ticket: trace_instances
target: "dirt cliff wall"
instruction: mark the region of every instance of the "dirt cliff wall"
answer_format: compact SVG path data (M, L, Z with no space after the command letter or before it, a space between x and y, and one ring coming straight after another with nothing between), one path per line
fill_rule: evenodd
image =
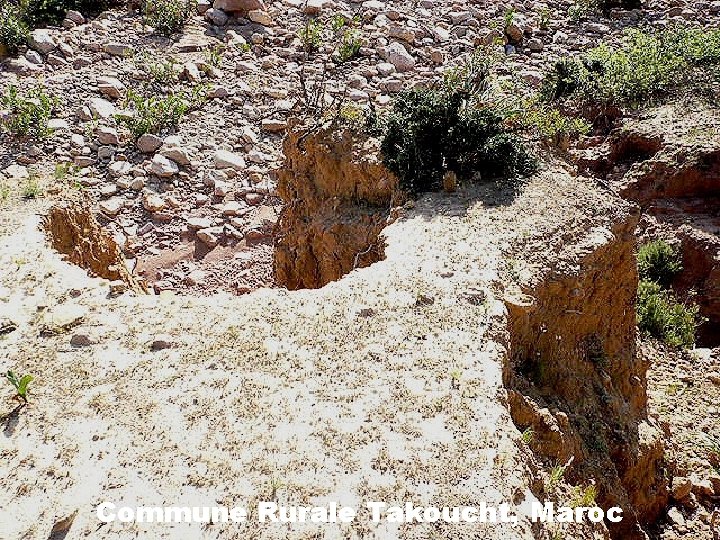
M648 365L636 353L635 299L638 280L634 252L634 232L638 217L629 214L612 228L595 228L551 269L517 295L507 298L510 360L505 373L511 413L520 429L533 428L532 449L549 463L563 464L573 459L566 476L574 483L597 482L599 504L605 506L618 505L626 509L626 518L618 525L609 524L613 538L644 538L643 525L654 522L667 504L667 481L664 469L663 447L659 431L646 420L646 373Z
M365 267L384 258L384 243L379 233L388 223L392 207L401 201L397 178L384 167L378 157L377 142L363 134L351 129L329 124L317 127L295 126L284 142L285 163L278 173L278 192L286 203L278 223L274 260L276 283L289 289L318 288L341 277L355 268Z
M99 224L93 216L89 203L85 198L52 206L43 219L43 227L49 243L53 249L66 256L68 261L85 269L92 275L115 281L121 280L130 288L139 292L145 292L144 286L131 273L125 265L125 260L117 243Z

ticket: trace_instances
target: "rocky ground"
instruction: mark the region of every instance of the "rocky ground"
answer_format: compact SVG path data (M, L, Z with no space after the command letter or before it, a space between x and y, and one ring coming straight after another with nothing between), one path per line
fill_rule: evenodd
M630 163L623 163L600 183L574 178L572 166L545 163L545 173L526 186L519 197L463 191L459 195L430 195L387 230L387 259L317 292L289 293L273 287L273 232L283 202L277 196L277 172L290 119L304 111L301 73L306 73L311 88L326 78L328 97L383 108L404 88L433 83L444 71L480 45L489 46L502 56L497 69L512 98L537 88L550 61L603 43L616 43L626 27L663 27L676 22L713 24L720 12L720 2L651 1L644 9L584 15L578 3L559 2L202 1L181 35L170 38L156 36L136 12L109 11L94 18L72 12L62 27L35 31L31 48L3 61L0 69L0 90L40 85L57 98L49 140L19 140L0 134L0 346L5 352L0 369L13 367L35 374L32 405L5 418L0 523L9 523L8 538L48 538L70 526L68 537L133 538L140 532L115 525L98 530L90 508L111 492L116 499L172 503L181 492L188 502L215 500L224 504L270 497L289 502L338 498L350 504L370 496L443 500L531 500L548 471L537 471L501 397L504 357L492 337L507 277L532 280L573 242L600 224L609 227L619 202L606 189L622 192ZM679 354L647 342L640 351L652 363L648 378L650 420L661 426L674 459L670 510L655 531L654 538L713 540L712 511L720 496L714 453L706 447L719 431L717 373L720 370L717 348ZM39 218L53 201L76 197L79 190L88 197L103 228L118 242L131 269L149 283L153 296L118 295L106 281L91 278L49 250L38 230ZM128 90L164 94L199 88L208 99L180 120L179 127L135 141L115 115L128 109ZM336 65L336 38L309 55L298 35L311 16L328 23L339 14L355 22L362 44L358 58ZM478 538L606 538L607 530L534 530L525 522L515 529L488 528L473 532ZM307 538L313 531L245 530L152 531L159 538ZM432 528L419 531L371 530L366 522L335 537L455 537L457 532ZM688 129L689 147L717 136L717 122ZM661 210L676 203L653 201L660 210L686 224L686 209ZM700 216L716 236L716 214ZM660 130L673 120L656 114Z
M659 536L665 540L680 538L714 538L712 529L716 528L717 520L708 510L714 508L720 477L718 470L717 437L718 429L717 420L720 403L720 385L718 349L699 349L695 351L681 353L663 348L656 344L646 344L641 352L645 357L654 359L648 383L650 391L650 410L660 421L677 465L676 475L672 483L672 496L674 501L668 512L668 528Z
M362 106L386 104L402 88L432 83L442 71L480 45L488 45L502 52L501 78L537 87L550 61L571 52L618 40L624 28L637 25L662 26L675 22L698 21L720 10L718 2L652 2L647 10L612 11L609 18L599 17L567 1L505 4L498 2L347 2L290 0L265 4L259 1L219 3L215 8L203 1L182 34L169 39L155 35L135 12L109 11L91 20L72 12L61 27L34 31L31 49L2 63L0 90L12 84L24 89L40 84L59 101L53 112L54 135L48 141L2 139L0 162L4 185L21 185L36 173L47 178L43 188L50 190L62 182L91 193L99 216L122 246L132 267L138 269L155 290L186 290L208 295L219 288L240 293L273 283L268 245L280 202L273 196L281 142L289 119L302 108L300 74L305 72L309 89L326 78L328 94ZM209 100L182 119L177 129L135 140L116 120L114 115L127 109L126 92L145 90L158 95L202 85ZM357 59L338 65L331 61L339 39L327 33L317 52L307 55L299 35L310 17L319 17L328 28L339 14L355 22L362 45ZM58 163L72 164L73 168L55 171ZM507 16L513 21L504 33Z

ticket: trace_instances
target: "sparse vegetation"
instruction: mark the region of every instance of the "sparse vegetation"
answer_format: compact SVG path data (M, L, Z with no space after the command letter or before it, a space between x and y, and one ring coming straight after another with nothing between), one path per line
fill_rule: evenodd
M42 196L42 189L40 185L37 173L33 172L32 171L28 179L27 179L23 188L22 194L23 198L28 199L36 199Z
M526 444L526 445L530 445L532 442L534 438L534 431L532 427L528 427L522 432L521 437L522 442Z
M6 378L15 389L16 393L15 398L22 401L24 403L28 403L28 386L33 379L33 375L26 374L19 378L12 370L8 370L6 374Z
M71 162L60 162L55 165L54 178L59 181L63 181L67 179L68 174L73 172L75 167Z
M157 60L148 54L144 53L136 58L135 65L139 71L146 74L146 81L151 85L159 89L167 88L179 80L181 67L176 59L170 56L165 59Z
M656 282L645 280L641 280L638 287L637 308L637 318L638 326L641 332L659 339L672 346L679 347L693 347L695 340L695 331L700 321L698 307L686 305L677 301L671 292L665 290Z
M338 48L338 53L339 61L342 63L349 61L355 58L359 55L361 44L360 34L359 30L349 28L344 31L340 40L340 44Z
M162 97L152 96L146 97L131 90L127 92L127 99L133 114L129 116L119 115L117 120L128 127L136 139L147 133L158 133L163 129L177 126L180 120L188 111L201 105L205 99L205 89L201 85L189 92L185 91Z
M665 288L669 287L674 277L682 271L682 257L678 248L673 246L662 240L657 240L642 245L639 249L637 259L640 279L654 282Z
M341 15L334 15L328 22L324 23L318 18L311 18L307 20L305 26L297 33L301 41L303 50L307 53L312 53L318 51L326 41L332 42L334 51L333 58L337 63L345 63L355 58L359 55L362 44L362 35L360 29L356 28L357 19L348 19Z
M218 44L208 50L206 54L207 63L214 67L218 67L222 64L223 54L225 50L225 44Z
M579 117L571 117L564 114L557 109L548 106L538 102L534 102L528 106L524 113L525 122L536 132L540 139L553 146L561 148L566 148L569 144L571 140L583 135L587 135L590 131L592 126L584 119Z
M569 505L571 508L584 507L591 507L596 506L597 488L594 484L590 484L584 488L579 487L575 487L574 492L574 496Z
M633 106L653 101L660 101L677 90L688 91L699 88L705 82L718 80L720 60L720 30L704 30L697 28L674 28L664 31L650 33L634 29L626 31L623 45L616 49L603 44L591 50L579 59L561 59L555 65L554 69L544 82L542 94L546 100L574 99L583 102Z
M550 491L554 490L562 479L564 475L567 467L559 464L553 467L550 472L548 480L548 490Z
M551 10L548 8L542 8L539 14L539 29L545 30L549 28L549 24L551 19Z
M153 27L156 32L166 35L170 35L180 31L189 17L195 12L197 5L196 0L145 0L142 9L145 23Z
M21 0L17 2L6 1L0 2L0 48L4 47L8 53L13 54L17 52L18 47L26 43L29 30L43 26L60 24L65 16L68 10L78 10L84 13L94 13L124 4L123 0Z
M22 96L15 85L10 85L0 99L0 105L7 110L6 116L0 118L0 126L6 131L18 137L32 136L41 139L47 137L51 132L47 125L53 109L56 105L56 99L48 95L42 86L37 86L29 90Z
M323 31L324 29L322 23L317 19L308 19L305 25L299 32L299 36L303 46L303 50L309 53L317 51L321 47L323 40Z

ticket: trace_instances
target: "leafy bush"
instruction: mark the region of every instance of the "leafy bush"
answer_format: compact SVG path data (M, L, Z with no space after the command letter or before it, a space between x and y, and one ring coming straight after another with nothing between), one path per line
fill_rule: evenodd
M574 98L590 102L620 105L624 104L635 105L663 97L689 83L695 87L708 79L717 80L720 61L720 30L704 30L696 28L674 28L666 31L648 33L635 29L627 30L623 45L617 49L602 45L591 50L579 59L566 58L557 62L553 70L544 81L542 93L547 100Z
M15 54L19 46L26 43L29 29L50 25L56 25L60 24L69 10L78 10L86 14L97 12L114 7L118 7L124 4L124 0L20 0L16 2L8 0L0 0L0 45L4 46L9 54Z
M18 4L22 7L24 14L24 18L32 28L49 25L57 25L64 19L68 10L78 10L84 13L96 13L100 11L114 7L118 7L126 3L122 0L21 0Z
M24 17L28 24L33 28L49 25L57 25L63 20L68 10L76 8L76 2L72 0L28 0L21 4L24 8Z
M525 113L525 120L528 125L536 131L540 138L554 146L562 147L566 146L570 139L573 139L581 135L585 135L590 131L591 127L584 119L569 117L561 113L558 109L545 106L541 104L530 105Z
M7 2L0 5L0 48L4 47L7 54L15 54L20 46L26 43L28 35L28 28L21 11L18 6Z
M179 80L182 69L182 65L174 58L170 56L165 59L160 59L144 51L143 53L136 56L133 60L138 71L144 74L146 82L157 89L164 89L171 86Z
M322 44L324 27L320 21L316 19L309 19L304 26L298 33L302 43L304 52L313 52L319 49Z
M158 32L165 35L170 35L181 30L188 18L195 12L197 4L196 0L145 0L143 7L144 21Z
M118 121L128 127L136 139L147 133L157 133L165 128L177 126L180 120L188 111L201 105L205 99L205 89L201 86L196 88L191 92L182 92L162 97L151 96L146 97L131 90L127 92L127 100L133 112L133 115L118 115Z
M0 127L16 136L33 136L39 138L46 138L51 132L47 125L57 101L48 95L41 86L28 90L26 95L20 95L16 86L11 85L0 99L0 103L7 111L4 117L0 118Z
M463 179L479 173L486 179L528 174L535 170L536 163L510 125L505 111L497 106L478 102L480 95L487 87L488 64L482 55L476 55L466 64L448 73L441 88L405 91L399 94L384 122L381 148L385 165L399 177L402 188L411 193L440 190L445 171L454 171Z
M669 287L674 277L683 270L681 254L678 249L661 240L650 242L640 247L637 258L640 279L657 283L663 287Z
M358 56L361 48L360 31L353 29L347 29L342 35L338 49L339 61L343 63L351 60Z
M693 347L695 340L695 332L699 322L699 308L695 306L687 306L677 301L670 292L663 290L659 284L652 281L643 280L639 282L637 302L637 320L640 331L657 338L672 346L681 347Z

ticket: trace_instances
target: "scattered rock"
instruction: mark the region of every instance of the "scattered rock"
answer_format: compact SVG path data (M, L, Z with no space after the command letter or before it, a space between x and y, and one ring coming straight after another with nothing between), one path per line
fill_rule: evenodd
M386 60L393 65L398 72L405 72L413 70L415 66L415 58L406 50L404 46L398 43L393 43L386 48Z
M32 31L31 31L28 37L28 45L42 54L47 54L56 49L57 45L55 41L48 30L42 29L37 29Z
M161 178L169 178L175 175L179 172L179 168L177 164L161 154L156 154L152 159L150 168L150 172Z
M217 150L214 155L214 164L217 169L224 169L231 168L237 170L244 170L246 166L245 162L242 156L225 150Z
M147 133L142 135L137 139L136 144L137 148L143 153L152 153L158 150L162 146L163 142L161 138L156 135Z

